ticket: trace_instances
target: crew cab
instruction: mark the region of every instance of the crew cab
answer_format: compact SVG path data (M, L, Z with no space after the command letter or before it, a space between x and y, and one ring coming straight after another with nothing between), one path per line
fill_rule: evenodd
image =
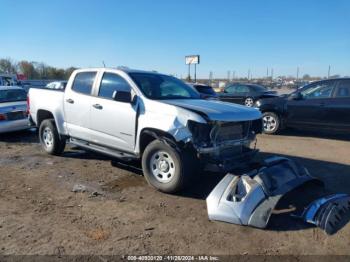
M227 170L252 159L257 150L255 146L256 134L262 131L261 113L256 109L217 101L203 100L196 90L175 77L157 73L125 69L95 68L97 69L80 69L73 72L67 83L65 90L30 89L28 101L31 121L39 128L39 136L42 147L49 154L62 155L67 141L82 148L126 160L141 159L144 176L149 183L160 191L171 193L179 190L189 184L198 167L213 170Z
M331 79L323 80L311 83L286 96L271 98L264 98L257 101L254 105L260 109L263 114L263 118L264 132L268 134L274 134L284 128L292 127L302 129L310 129L346 133L350 133L350 78L341 78L337 79Z

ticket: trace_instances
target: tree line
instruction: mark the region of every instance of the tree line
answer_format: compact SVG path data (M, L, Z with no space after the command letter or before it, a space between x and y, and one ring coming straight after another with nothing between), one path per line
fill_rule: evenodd
M39 79L46 79L63 80L68 79L71 74L76 68L74 67L70 67L65 69L53 67L41 62L36 62L23 60L19 61L15 61L9 58L0 58L0 72L4 73L13 74L23 74L28 80Z

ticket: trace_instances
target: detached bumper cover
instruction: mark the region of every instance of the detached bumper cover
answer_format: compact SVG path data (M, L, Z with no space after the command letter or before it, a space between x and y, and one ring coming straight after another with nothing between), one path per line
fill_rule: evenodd
M350 216L350 196L346 194L336 194L328 196L316 200L313 202L306 208L301 217L305 222L313 224L322 229L328 234L331 235L338 231L348 220Z
M295 162L289 159L280 157L273 157L265 160L264 166L258 170L256 170L241 176L236 176L229 174L223 178L206 199L209 219L222 221L242 225L247 225L259 228L265 228L267 225L273 210L283 195L303 184L309 181L314 181L319 183L320 181L310 176L306 168L296 164Z

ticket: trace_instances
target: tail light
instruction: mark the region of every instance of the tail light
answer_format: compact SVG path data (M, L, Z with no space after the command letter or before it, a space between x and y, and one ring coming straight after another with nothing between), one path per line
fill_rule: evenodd
M28 94L27 99L27 107L26 114L29 115L30 111L30 99Z
M6 120L6 115L4 114L0 114L0 121L2 121Z

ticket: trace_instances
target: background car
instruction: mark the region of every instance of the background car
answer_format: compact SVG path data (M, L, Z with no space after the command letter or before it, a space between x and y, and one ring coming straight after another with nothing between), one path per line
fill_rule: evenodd
M3 133L28 129L29 129L29 122L27 116L27 94L23 88L15 86L0 86L0 133Z
M269 91L266 87L259 85L255 84L243 83L235 83L227 86L222 92L218 94L218 98L222 101L229 102L246 105L247 106L252 107L255 101L261 98L266 97L273 97L277 96L277 91Z
M214 90L211 86L203 84L197 83L187 83L196 89L200 94L202 99L217 99L218 97L217 93Z
M60 90L64 90L67 84L67 81L55 81L53 82L52 82L46 85L46 88L51 89Z
M264 132L268 134L272 134L276 133L283 128L292 127L306 129L314 129L318 130L322 129L336 131L341 131L350 132L350 78L342 78L340 79L331 79L314 82L286 96L266 99L261 99L256 102L255 106L259 108L263 114L263 118Z

